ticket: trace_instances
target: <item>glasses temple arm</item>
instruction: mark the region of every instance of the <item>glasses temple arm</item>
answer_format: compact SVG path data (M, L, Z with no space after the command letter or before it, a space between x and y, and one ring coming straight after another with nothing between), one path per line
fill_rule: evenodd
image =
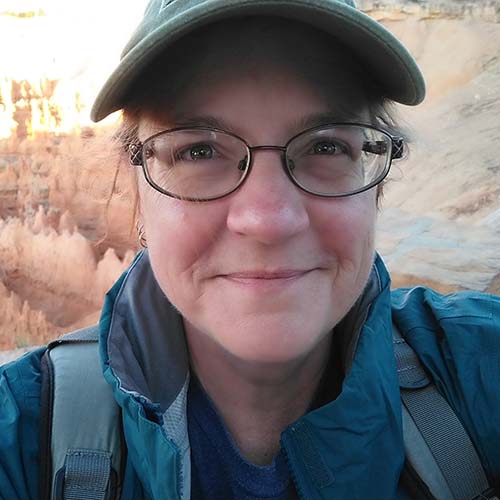
M394 159L399 159L403 158L404 155L405 145L404 139L401 137L392 137L392 142L391 159L396 160Z
M125 150L129 153L129 160L131 165L136 166L142 166L143 164L142 143L138 142L139 143L132 143L125 146Z
M369 153L380 155L386 155L388 151L388 146L386 141L365 141L363 144L362 150ZM400 137L391 137L391 159L393 160L402 158L404 153L404 139Z

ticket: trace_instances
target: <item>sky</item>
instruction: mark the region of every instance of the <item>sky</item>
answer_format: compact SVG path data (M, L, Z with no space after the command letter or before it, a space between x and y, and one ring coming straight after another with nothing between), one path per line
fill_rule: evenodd
M145 0L89 0L82 2L75 2L71 0L0 0L0 13L11 12L25 12L41 10L47 15L21 19L6 15L0 16L1 67L0 74L18 78L33 78L39 75L56 76L74 75L90 65L95 66L92 71L114 64L118 58L121 48L141 18L146 2Z

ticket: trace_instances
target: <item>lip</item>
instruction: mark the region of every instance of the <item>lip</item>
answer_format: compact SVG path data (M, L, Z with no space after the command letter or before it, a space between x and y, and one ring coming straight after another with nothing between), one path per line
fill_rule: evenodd
M303 275L311 271L310 269L302 270L284 269L286 270L270 271L259 270L231 273L226 274L222 276L232 279L260 279L264 280L283 279L287 279Z
M219 275L219 277L238 285L240 285L251 288L278 288L288 286L296 282L305 277L315 270L315 268L311 269L288 269L268 271L269 270L256 270L231 273Z

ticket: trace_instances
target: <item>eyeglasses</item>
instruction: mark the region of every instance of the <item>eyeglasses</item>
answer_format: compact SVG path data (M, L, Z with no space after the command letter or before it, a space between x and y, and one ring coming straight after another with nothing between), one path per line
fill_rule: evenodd
M376 127L357 123L337 123L312 128L295 135L283 146L262 145L250 146L244 139L226 131L205 127L177 128L160 132L141 142L128 145L131 165L142 167L146 180L153 188L161 193L174 198L191 201L210 201L227 196L241 186L251 173L253 155L259 150L276 150L282 154L284 171L294 185L307 193L321 197L330 198L350 196L371 189L382 181L388 174L392 160L403 158L404 140Z

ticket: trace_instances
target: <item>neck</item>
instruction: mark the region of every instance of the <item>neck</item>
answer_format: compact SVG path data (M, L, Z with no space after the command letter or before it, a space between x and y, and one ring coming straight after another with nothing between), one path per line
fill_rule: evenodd
M190 354L191 365L205 390L213 402L243 456L249 461L260 465L269 464L280 450L280 433L290 424L302 416L306 412L314 397L327 363L330 350L331 335L327 335L311 352L301 358L279 363L265 363L249 362L238 359L223 349L208 336L196 330L190 325L186 325L186 333Z

